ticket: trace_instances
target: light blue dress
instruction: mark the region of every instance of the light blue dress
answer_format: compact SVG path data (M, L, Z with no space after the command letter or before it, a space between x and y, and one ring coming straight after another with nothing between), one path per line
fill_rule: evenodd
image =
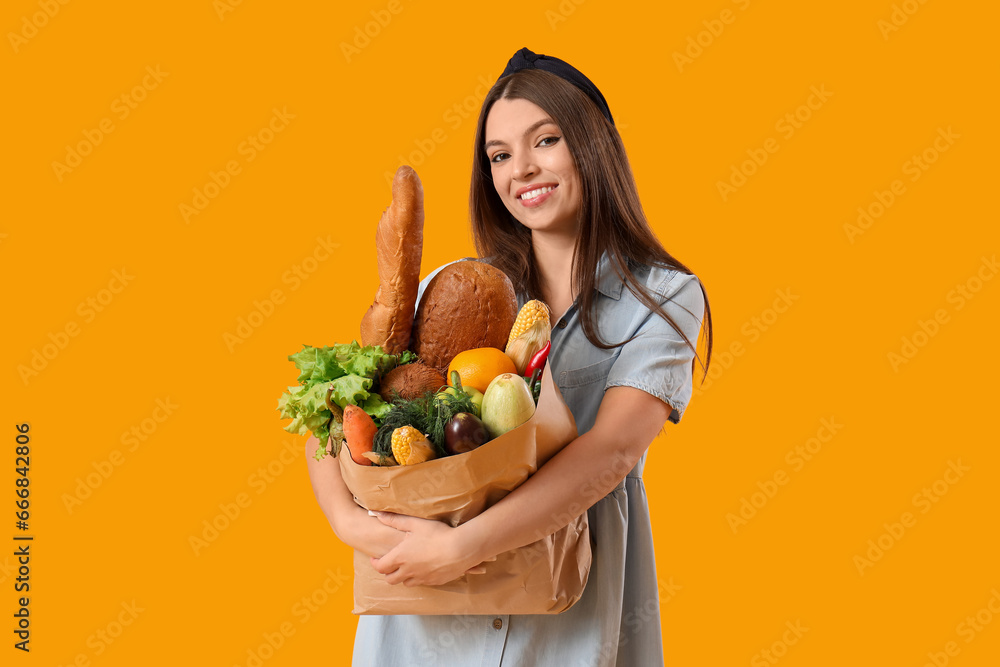
M642 475L646 454L616 489L588 509L594 559L585 593L572 608L558 615L360 616L353 653L353 667L653 667L663 664L658 588L649 511ZM658 397L674 407L668 421L678 423L692 395L692 351L671 326L636 300L603 258L599 266L595 317L605 342L619 342L637 334L637 338L621 347L605 351L590 344L582 331L575 303L553 327L550 363L553 376L582 433L592 428L605 389L614 386L632 386ZM704 312L703 296L697 276L647 266L635 274L659 300L691 342L696 345ZM419 295L438 270L421 281Z

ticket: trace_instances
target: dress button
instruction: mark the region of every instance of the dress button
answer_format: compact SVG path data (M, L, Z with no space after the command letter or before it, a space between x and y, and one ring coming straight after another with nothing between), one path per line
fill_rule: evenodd
M497 618L495 619L494 619L492 624L494 628L498 630L502 629L503 623L502 619L498 618Z
M562 319L557 323L557 327L561 329L565 329L567 325L566 320Z

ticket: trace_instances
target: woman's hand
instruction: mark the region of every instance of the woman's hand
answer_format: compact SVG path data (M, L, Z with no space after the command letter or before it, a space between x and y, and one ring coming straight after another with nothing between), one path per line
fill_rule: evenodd
M495 557L485 558L463 540L463 533L443 522L387 512L379 512L375 515L384 525L406 534L398 546L380 558L372 558L372 564L375 569L386 576L386 582L392 584L402 583L407 586L445 584L467 574L477 574L485 572L480 563L495 560Z
M372 558L379 558L387 554L399 545L405 537L405 533L382 523L363 508L355 505L356 511L352 509L350 519L346 520L340 539L353 548L358 550Z
M316 438L310 436L305 446L307 466L315 496L331 527L339 539L349 546L373 557L382 557L402 542L406 534L386 525L370 515L367 510L357 505L343 480L339 461L329 454L317 462L314 455L320 443ZM342 455L348 455L345 449Z

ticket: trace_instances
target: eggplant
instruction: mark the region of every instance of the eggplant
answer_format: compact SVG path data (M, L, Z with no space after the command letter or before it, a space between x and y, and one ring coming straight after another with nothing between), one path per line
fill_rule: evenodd
M458 454L470 451L486 443L489 439L489 433L484 423L473 414L466 412L455 413L445 426L445 449L451 454Z

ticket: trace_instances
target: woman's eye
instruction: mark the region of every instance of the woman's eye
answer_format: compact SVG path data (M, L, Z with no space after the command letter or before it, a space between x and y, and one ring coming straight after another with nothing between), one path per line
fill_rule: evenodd
M490 162L495 163L499 162L503 157L508 155L507 153L499 152L498 151L491 159L490 157Z
M558 142L560 138L556 136L551 136L553 137L547 137L543 139L538 143L543 144L544 144L549 146L553 145L557 142ZM545 142L549 142L549 141L553 143L545 144Z

